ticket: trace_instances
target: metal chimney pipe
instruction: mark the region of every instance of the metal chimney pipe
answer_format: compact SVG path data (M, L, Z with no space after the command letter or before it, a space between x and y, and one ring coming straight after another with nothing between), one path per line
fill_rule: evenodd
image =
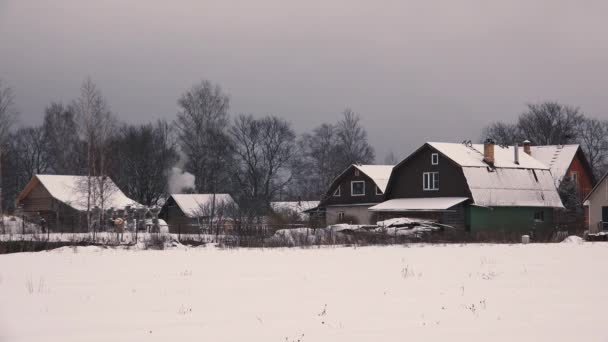
M519 165L519 148L517 142L514 146L514 163Z

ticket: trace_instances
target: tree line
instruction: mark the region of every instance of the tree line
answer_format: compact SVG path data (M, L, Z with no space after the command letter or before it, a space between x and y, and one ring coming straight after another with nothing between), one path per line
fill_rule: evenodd
M104 183L110 178L132 199L149 206L161 204L168 197L170 172L174 166L181 165L184 171L194 175L194 186L182 191L196 193L231 193L243 211L255 215L268 212L272 200L304 200L319 199L335 176L352 163L374 163L375 155L359 116L348 108L336 123L325 123L311 131L298 136L288 121L276 115L230 114L230 98L219 85L204 80L185 91L177 100L178 110L173 121L161 120L140 124L129 124L120 121L95 83L86 78L74 100L68 103L52 102L45 108L43 124L15 127L19 114L15 106L15 95L11 88L0 83L0 160L2 209L11 208L18 194L35 174L57 174L90 176L82 187L89 196L107 196Z

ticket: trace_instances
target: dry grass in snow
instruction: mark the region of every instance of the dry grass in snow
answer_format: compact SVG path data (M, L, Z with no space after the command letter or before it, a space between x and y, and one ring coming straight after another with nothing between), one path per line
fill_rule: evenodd
M525 245L428 245L352 248L269 249L240 249L224 250L209 248L138 251L103 249L97 247L65 248L48 252L0 255L0 341L371 341L571 341L575 340L602 341L606 337L605 319L608 306L607 274L600 261L608 259L608 245L601 243Z

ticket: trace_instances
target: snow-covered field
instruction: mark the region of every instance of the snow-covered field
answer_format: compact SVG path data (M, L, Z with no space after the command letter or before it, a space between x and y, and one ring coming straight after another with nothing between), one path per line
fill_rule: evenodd
M573 243L516 245L422 245L379 247L332 247L301 249L253 249L179 248L161 251L143 251L103 249L97 247L65 248L47 252L0 255L0 341L357 341L607 341L606 321L608 314L608 274L603 263L608 257L608 243L579 243L574 239Z

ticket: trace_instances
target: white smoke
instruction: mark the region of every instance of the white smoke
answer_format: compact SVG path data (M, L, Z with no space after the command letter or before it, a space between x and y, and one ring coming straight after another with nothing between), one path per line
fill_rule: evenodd
M179 167L173 167L170 172L168 180L169 192L172 194L177 194L181 193L184 189L191 188L195 188L195 176L190 173L184 171Z

